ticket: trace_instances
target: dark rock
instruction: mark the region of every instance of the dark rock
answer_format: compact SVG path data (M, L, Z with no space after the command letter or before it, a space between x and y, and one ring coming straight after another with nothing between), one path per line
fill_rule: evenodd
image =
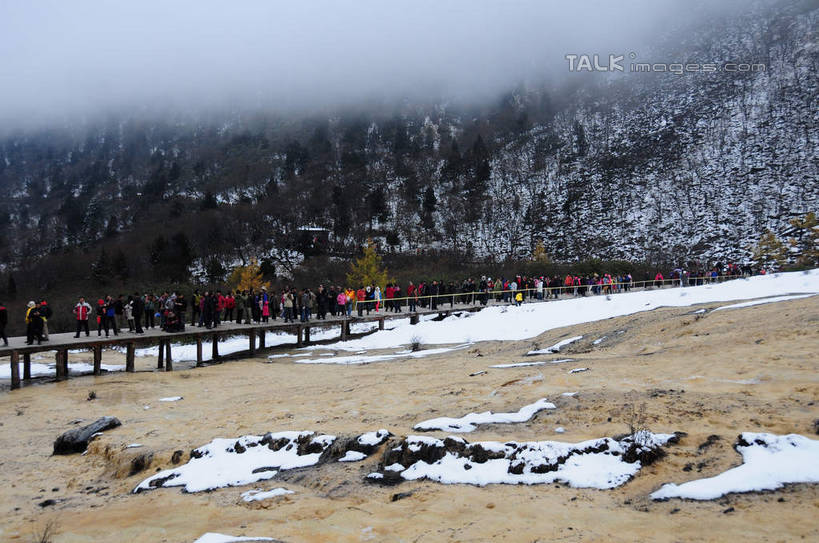
M265 466L253 469L251 473L255 474L258 473L269 472L273 472L278 471L279 467Z
M819 419L815 419L813 424L814 426L814 430L817 435L819 435Z
M175 450L171 458L171 460L172 464L176 465L176 464L180 463L183 454L184 454L182 450Z
M42 508L43 508L56 505L56 501L53 499L47 499L37 504Z
M53 450L53 454L58 455L62 455L76 453L81 453L87 449L88 444L94 434L117 427L121 425L120 421L114 417L102 417L96 421L83 427L67 431L57 438L54 443Z
M726 514L731 513L735 511L734 507L729 507L723 511L723 514Z
M668 513L671 514L675 514L679 512L681 510L678 508L674 508Z
M129 476L134 475L148 468L151 463L153 459L153 452L141 454L133 458L130 465Z
M392 495L390 501L393 502L410 497L414 492L415 491L411 491L407 492L400 492Z
M698 452L701 452L720 440L720 435L709 435L706 440L702 443L698 445Z

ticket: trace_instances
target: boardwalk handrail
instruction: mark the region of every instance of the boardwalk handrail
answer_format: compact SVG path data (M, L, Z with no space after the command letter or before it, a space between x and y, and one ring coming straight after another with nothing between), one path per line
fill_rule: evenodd
M30 355L37 352L56 351L56 380L68 379L68 359L69 349L93 350L94 360L93 375L101 375L102 347L124 346L126 357L125 372L134 373L135 345L158 344L157 370L173 371L171 341L189 337L195 340L197 348L196 366L201 366L203 362L203 339L211 339L213 360L219 360L218 344L220 337L248 334L249 342L247 352L252 355L258 350L265 349L265 332L275 330L295 332L297 346L310 342L310 331L312 327L327 327L341 324L340 341L350 336L350 324L357 322L377 322L381 330L386 319L409 318L412 325L418 323L420 315L429 314L447 315L453 311L479 311L489 305L489 301L508 303L503 294L523 292L531 299L531 293L556 291L567 292L582 288L601 287L601 294L604 288L627 285L632 288L672 284L680 284L680 278L631 282L615 282L606 284L578 285L508 290L490 290L383 299L379 302L406 300L440 300L442 306L451 303L450 309L432 307L405 313L401 312L386 312L363 316L349 316L342 310L339 317L302 322L283 323L274 321L266 323L244 324L230 324L226 326L207 329L188 329L178 332L167 332L153 329L144 335L128 335L110 337L84 338L79 342L68 333L51 335L53 339L63 335L69 337L42 345L11 345L0 348L0 357L9 356L11 369L11 389L19 388L21 384L19 363L21 354L24 367L23 379L30 380ZM486 300L470 306L454 308L454 299L460 296L467 296L479 301L481 296L486 296ZM703 285L719 281L744 278L744 276L696 277ZM17 343L25 338L10 338L10 343ZM624 292L623 288L612 288L611 293ZM535 301L550 301L547 294ZM364 302L374 305L375 300L370 299Z

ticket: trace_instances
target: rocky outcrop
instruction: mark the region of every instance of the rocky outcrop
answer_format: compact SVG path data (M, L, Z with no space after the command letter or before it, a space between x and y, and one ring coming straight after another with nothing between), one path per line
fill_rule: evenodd
M64 455L84 452L95 435L101 432L120 426L121 422L115 417L107 416L101 418L90 424L82 427L70 430L64 433L57 438L54 443L53 450L53 455Z

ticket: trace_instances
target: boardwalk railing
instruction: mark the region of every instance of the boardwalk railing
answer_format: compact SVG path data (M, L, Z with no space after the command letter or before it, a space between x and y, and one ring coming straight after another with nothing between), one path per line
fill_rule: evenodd
M369 314L375 307L376 300L368 300L359 308L368 312L366 316L348 316L342 311L340 316L293 323L272 322L249 324L224 323L216 328L187 327L184 331L170 333L156 329L150 329L139 335L124 331L119 335L75 338L73 333L50 334L50 341L36 345L27 345L24 337L9 338L9 346L0 347L0 357L10 357L11 389L21 387L20 362L23 366L22 381L31 380L31 354L55 350L56 380L66 380L69 375L69 350L93 351L93 376L102 374L102 349L116 348L125 351L125 371L132 374L135 370L135 351L137 346L158 346L157 370L173 371L172 343L189 342L196 344L196 366L202 366L204 362L203 351L206 342L210 342L212 361L220 360L219 343L224 338L247 334L248 338L248 349L237 354L253 355L259 350L265 349L265 335L269 330L290 333L295 336L297 347L311 342L311 328L340 326L339 340L346 340L351 334L351 324L365 322L377 322L380 330L384 329L386 320L408 318L411 324L417 324L423 315L435 314L444 317L453 311L479 311L487 306L514 303L513 296L520 291L528 302L549 301L556 294L586 295L626 292L632 289L646 289L681 284L679 279L665 279L661 281L647 281L593 285L546 287L542 289L493 290L384 299L380 300L381 304L392 301L395 312L388 313L390 307L384 305L384 313ZM416 304L416 311L404 313L399 309L411 300ZM700 279L705 284L741 277L739 276ZM592 293L593 287L601 291ZM456 302L464 307L455 307Z

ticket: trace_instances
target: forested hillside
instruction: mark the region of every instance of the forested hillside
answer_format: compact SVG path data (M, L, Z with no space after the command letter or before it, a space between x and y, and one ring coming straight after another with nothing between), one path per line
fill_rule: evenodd
M370 236L394 252L451 251L469 260L526 258L540 241L553 260L624 259L680 264L749 258L749 246L767 229L786 235L790 218L815 210L819 201L817 45L817 8L814 2L796 1L756 6L743 15L712 21L651 54L673 62L735 61L765 63L764 72L572 74L553 84L518 86L488 105L469 105L440 101L378 104L295 115L247 110L214 115L141 112L34 130L5 132L0 142L0 261L6 272L21 270L16 279L47 290L67 279L126 279L135 277L187 281L192 271L218 279L230 264L259 257L273 274L290 275L304 256L319 253L348 257Z

